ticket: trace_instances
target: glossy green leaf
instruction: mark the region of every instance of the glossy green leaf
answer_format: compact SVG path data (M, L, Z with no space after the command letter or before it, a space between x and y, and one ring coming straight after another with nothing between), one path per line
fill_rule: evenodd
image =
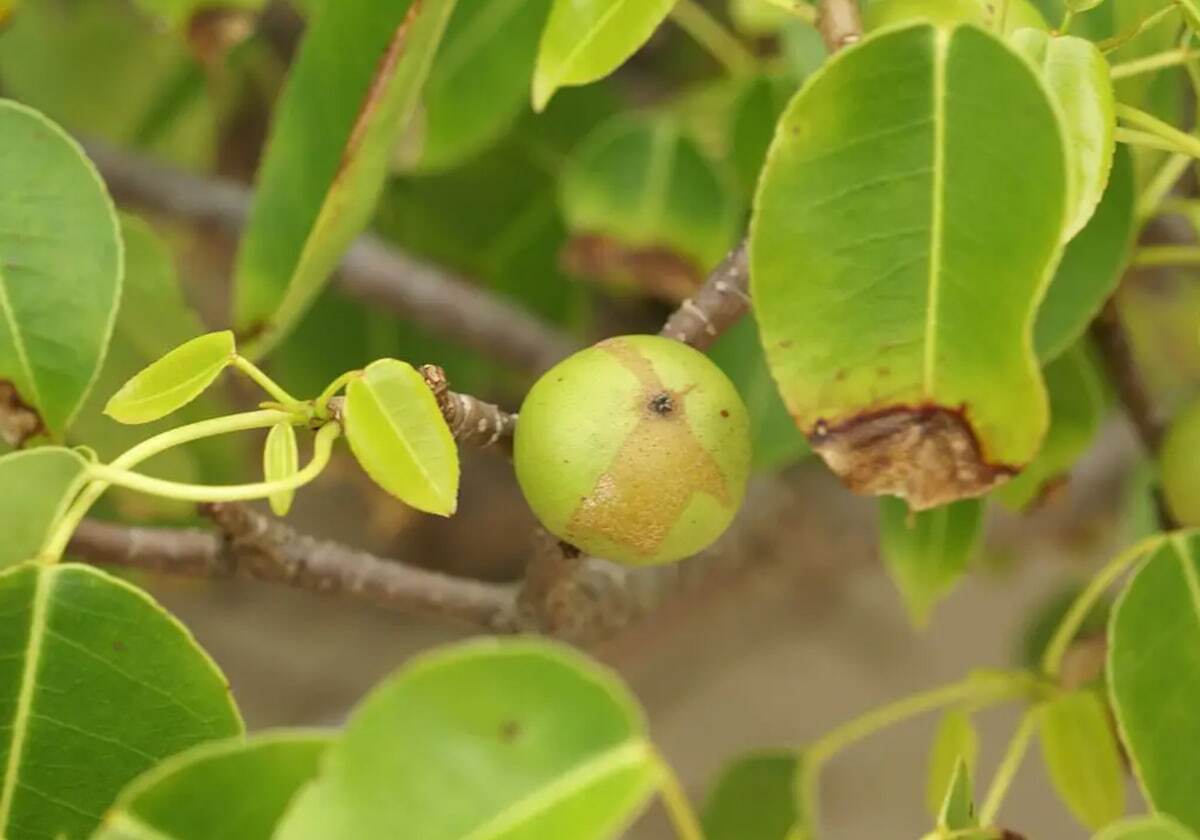
M250 220L238 254L235 276L235 326L248 353L259 355L274 345L309 307L353 239L367 223L382 187L393 147L419 104L421 91L455 0L398 0L381 4L373 0L343 0L322 5L311 21L278 106L260 172Z
M955 832L978 827L978 821L975 816L971 777L964 760L960 757L955 765L948 784L938 816L938 829Z
M1116 123L1114 94L1107 61L1096 45L1082 38L1052 35L1036 29L1020 29L1013 34L1011 41L1015 47L1033 62L1060 109L1070 167L1071 199L1068 224L1064 234L1064 241L1073 238L1090 220L1105 191L1113 161Z
M284 422L277 424L269 431L264 448L263 461L264 481L276 481L292 477L299 469L298 449L295 430L292 424ZM272 510L277 516L285 516L290 509L296 491L288 489L269 496L269 503Z
M423 655L378 687L353 714L340 741L330 748L319 779L302 792L281 824L277 840L327 840L332 837L407 837L425 840L566 838L592 840L617 836L642 808L660 779L661 768L647 739L644 719L633 698L615 677L567 647L531 640L478 640Z
M1038 710L1038 722L1043 758L1056 791L1078 821L1092 830L1099 830L1124 814L1125 797L1121 760L1106 710L1098 697L1090 691L1077 691L1064 694L1041 705Z
M962 709L952 709L943 715L938 725L930 752L927 774L926 791L926 809L935 817L940 814L946 795L960 760L968 777L973 777L979 750L979 738L968 712Z
M246 739L238 738L201 744L168 759L137 778L122 792L92 840L269 840L279 819L300 788L317 775L320 760L333 740L330 734L317 731L283 730L265 732Z
M538 43L552 0L476 0L456 4L424 89L422 111L407 140L400 146L400 165L422 171L444 170L463 162L499 139L528 105L528 95Z
M636 118L622 115L600 126L574 151L561 176L560 204L578 254L573 265L577 273L633 281L665 298L685 298L701 284L706 273L726 255L738 236L741 209L726 178L670 118ZM624 255L623 260L608 257L614 251Z
M704 804L702 820L706 840L792 840L794 827L802 821L796 794L799 771L802 763L801 755L795 751L755 752L725 765Z
M361 466L376 483L405 503L420 510L445 516L453 515L457 504L459 469L457 448L432 392L419 372L406 363L391 359L383 359L372 363L347 386L344 412L347 440Z
M0 732L0 834L10 840L88 837L126 783L165 758L200 742L237 735L243 728L224 677L183 627L145 593L95 568L71 564L51 566L26 564L0 574L0 613L7 617L0 627L0 718L10 723Z
M1196 840L1196 835L1168 817L1161 815L1152 815L1131 818L1109 826L1095 836L1092 840Z
M0 531L4 536L0 543L0 569L35 558L49 535L52 526L70 503L85 479L86 461L73 450L57 447L43 447L9 453L0 458L0 488L6 488L0 498Z
M886 496L880 500L880 548L887 568L902 596L914 626L924 626L934 605L949 593L965 573L968 563L978 547L982 533L984 504L979 500L964 500L926 511L915 512L901 499Z
M1170 815L1193 831L1200 831L1200 797L1196 796L1196 779L1200 777L1200 753L1194 747L1200 740L1200 717L1194 713L1200 705L1200 569L1197 562L1198 537L1175 536L1153 553L1132 579L1115 604L1110 620L1107 675L1110 699L1123 742L1145 797L1156 811Z
M161 419L189 403L206 390L233 361L236 354L234 335L229 330L211 333L189 340L147 366L122 386L106 405L105 414L117 421L128 424L139 424Z
M1018 475L997 489L994 496L1016 510L1024 509L1039 501L1059 483L1091 444L1105 415L1106 400L1102 375L1086 344L1080 343L1046 366L1044 374L1050 401L1051 424L1038 456Z
M1200 524L1200 399L1194 399L1178 410L1169 425L1158 455L1157 464L1163 499L1173 518L1182 525L1192 527Z
M992 35L972 27L941 29L923 24L880 32L839 53L805 85L783 116L759 185L750 241L752 290L767 358L788 409L828 464L857 492L902 496L918 510L981 494L1034 457L1048 424L1047 400L1031 343L1032 320L1057 258L1066 209L1067 170L1056 111L1030 65ZM1019 164L1014 158L1010 138L1021 137Z
M559 88L593 82L610 74L644 44L669 13L676 0L553 0L553 5L540 41L533 80L532 97L534 109L541 112Z
M1036 320L1034 342L1039 359L1044 363L1053 360L1079 339L1115 289L1127 266L1132 253L1136 229L1134 167L1127 147L1119 146L1116 151L1107 189L1090 221L1067 245L1054 277L1039 308Z
M1029 0L1008 0L1003 5L985 0L869 0L864 15L864 26L869 31L888 26L915 21L929 21L938 25L971 24L991 30L996 30L995 15L998 9L1005 8L1008 12L1003 30L1007 34L1019 28L1026 27L1045 29L1046 23L1037 9Z
M729 156L735 174L744 193L751 196L758 181L777 122L798 83L790 76L759 76L747 83L735 102L730 119Z
M114 207L96 171L75 141L39 113L15 102L0 100L0 314L0 436L14 445L41 433L60 438L84 401L102 365L120 300L122 252Z

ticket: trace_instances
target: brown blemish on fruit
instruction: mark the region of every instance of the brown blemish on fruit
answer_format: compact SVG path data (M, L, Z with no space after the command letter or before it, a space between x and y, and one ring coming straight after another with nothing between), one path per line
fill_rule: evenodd
M0 379L0 437L11 446L19 448L32 438L45 433L46 429L41 416L34 408L22 400L15 386L9 381Z
M607 471L601 475L590 493L582 499L565 527L569 540L588 534L597 534L649 558L660 549L672 526L684 512L694 492L705 492L727 507L732 502L722 470L695 435L686 417L685 391L672 391L664 385L648 359L622 339L611 339L596 345L614 356L640 383L638 403L646 409L639 412L638 422L617 451Z
M864 414L833 426L819 420L808 434L812 447L851 491L866 495L894 495L904 498L913 510L923 510L964 498L979 496L1016 474L1018 470L1011 465L992 463L985 459L978 440L963 411L932 405L912 407L899 406Z
M631 282L650 296L677 305L693 294L700 286L704 278L703 271L692 260L665 246L629 247L613 238L598 234L580 234L570 238L560 253L560 266L570 274L607 281Z

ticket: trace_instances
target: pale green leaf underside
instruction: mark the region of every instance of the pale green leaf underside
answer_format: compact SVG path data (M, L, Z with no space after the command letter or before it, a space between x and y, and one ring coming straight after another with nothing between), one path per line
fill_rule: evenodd
M407 504L420 510L445 516L452 514L456 508L459 476L458 454L454 440L432 393L422 376L407 363L385 358L371 364L347 386L345 409L346 435L351 448L360 464L376 483Z
M865 414L937 408L961 416L971 428L982 464L1021 466L1035 454L1047 425L1046 398L1032 346L1032 321L1058 256L1066 212L1067 167L1058 117L1045 89L1028 63L991 35L968 25L949 30L920 25L875 34L835 57L805 85L782 117L759 187L751 230L751 284L768 361L790 411L809 436L818 426L835 431ZM942 494L944 500L983 490ZM1009 142L1021 137L1019 156Z
M57 447L43 447L10 453L0 458L0 533L0 570L36 557L46 540L53 525L81 487L85 477L86 463L81 456L71 450Z
M552 837L593 840L615 836L641 808L659 780L660 768L645 735L643 719L627 692L613 677L573 652L545 642L483 640L425 655L376 689L351 718L341 741L331 748L320 777L295 802L276 836L281 840L306 840L310 838L403 836L431 840L533 840Z
M1196 835L1186 829L1170 818L1162 815L1150 815L1127 819L1107 827L1095 836L1093 840L1196 840Z
M1045 703L1038 710L1039 733L1044 761L1056 791L1078 821L1093 831L1106 826L1124 814L1125 793L1121 761L1105 708L1095 694L1084 690L1066 694Z
M235 326L247 355L262 355L288 332L316 297L355 236L366 226L381 190L393 148L419 103L421 91L455 0L425 0L410 17L411 0L383 3L372 0L342 0L322 4L309 28L280 101L258 179L256 198L238 256L235 277Z
M610 74L643 45L669 13L676 0L555 0L542 34L533 79L533 108L541 112L558 88L592 82Z
M165 761L140 776L124 790L92 840L268 840L280 818L300 788L317 774L320 760L333 740L333 734L314 730L277 730L257 734L247 739L237 738L200 744Z
M235 355L235 340L232 331L221 331L200 336L184 343L149 365L133 377L110 399L105 408L105 414L121 423L130 424L148 423L166 416L188 404L206 390L233 360Z
M141 591L94 568L75 565L42 566L27 564L0 574L0 659L0 835L10 840L88 837L122 788L135 777L174 753L200 742L239 734L243 727L223 676L182 626Z
M1125 746L1142 789L1155 810L1170 815L1192 830L1200 832L1200 752L1195 747L1200 741L1200 665L1200 570L1197 563L1198 537L1175 536L1152 555L1138 571L1116 603L1110 619L1107 675L1111 702Z
M264 449L264 480L269 482L290 478L299 471L299 457L295 429L291 423L283 422L272 427L268 434ZM269 503L272 510L278 516L286 515L291 506L295 490L283 490L269 497Z
M0 100L0 291L0 390L15 390L16 400L34 413L20 417L0 415L0 432L13 443L43 431L60 438L83 402L102 365L120 299L122 252L115 209L96 171L76 142L38 112L12 101Z

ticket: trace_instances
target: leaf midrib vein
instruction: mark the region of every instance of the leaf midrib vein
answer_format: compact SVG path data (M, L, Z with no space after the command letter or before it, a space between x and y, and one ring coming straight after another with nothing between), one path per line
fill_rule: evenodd
M944 232L944 214L946 115L946 67L949 32L940 29L935 30L933 76L934 143L932 177L932 197L927 307L924 343L923 382L926 396L932 396L936 390L936 360L939 300L941 279L942 239Z

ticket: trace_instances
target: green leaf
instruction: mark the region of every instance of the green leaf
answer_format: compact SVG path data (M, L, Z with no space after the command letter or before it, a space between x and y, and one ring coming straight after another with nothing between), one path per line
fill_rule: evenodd
M282 730L263 732L248 739L237 738L201 744L170 758L143 774L123 790L92 840L268 840L281 816L300 788L317 775L320 760L333 740L330 734L318 731Z
M690 295L735 243L742 213L726 178L689 138L682 133L673 119L620 116L599 126L573 153L561 176L560 204L572 237L572 270L589 276L636 281L662 298L679 300Z
M353 714L340 741L330 748L319 779L302 792L281 824L277 840L326 840L331 837L419 837L423 840L457 840L461 838L565 838L591 840L616 836L642 808L660 779L661 768L647 739L644 719L633 698L615 677L567 647L531 640L477 640L421 656L375 690Z
M728 15L738 31L745 35L758 38L776 35L788 23L797 19L788 10L767 0L728 0Z
M266 439L263 458L264 481L276 481L292 477L299 471L297 442L294 428L291 423L283 422L272 427ZM294 490L284 490L269 496L269 503L272 510L277 516L285 516L290 509L294 496Z
M1043 659L1046 648L1064 617L1082 592L1083 587L1077 581L1058 588L1031 608L1022 623L1017 659L1021 666L1030 669L1036 669ZM1107 625L1112 603L1111 599L1104 598L1094 605L1082 622L1072 642L1084 638L1101 634Z
M399 0L383 3L372 0L342 0L322 5L310 24L278 106L259 175L254 205L238 256L235 275L235 325L247 353L261 355L281 338L312 303L354 237L366 226L381 190L394 144L410 121L455 0Z
M1114 94L1107 61L1097 46L1082 38L1052 35L1036 29L1020 29L1012 35L1011 43L1023 54L1032 61L1060 109L1070 167L1071 198L1068 223L1063 241L1073 238L1090 220L1105 191L1113 161L1116 123Z
M748 82L735 101L730 119L729 156L743 194L752 195L759 178L776 125L790 97L795 91L797 82L789 76L759 76Z
M1124 786L1120 756L1105 708L1097 696L1088 690L1064 694L1041 705L1038 710L1039 729L1044 761L1057 793L1078 821L1091 830L1097 830L1117 819L1124 813Z
M174 26L184 26L197 14L207 9L215 8L224 10L233 9L258 10L265 4L265 0L135 0L136 5L148 13L162 18Z
M4 184L0 205L0 436L15 445L41 433L60 439L86 397L102 365L120 298L123 254L113 205L96 171L75 141L39 113L15 102L0 99L0 183Z
M1200 753L1194 747L1200 740L1200 717L1194 713L1200 705L1200 571L1197 567L1197 537L1175 536L1151 555L1118 598L1110 618L1107 674L1110 700L1134 771L1147 800L1156 811L1171 815L1193 831L1200 831L1200 797L1196 796L1195 780L1200 777Z
M924 626L934 605L949 593L965 573L968 563L978 547L982 531L984 506L981 500L965 500L927 511L911 511L903 500L886 496L879 501L881 552L890 574L903 598L913 624L919 627Z
M930 752L926 788L926 808L936 818L940 813L955 772L961 761L968 777L973 777L979 750L979 739L969 713L962 709L952 709L944 714L938 725Z
M960 757L955 766L949 781L938 816L938 828L954 832L978 827L978 821L975 816L971 777L964 760Z
M983 0L872 0L867 4L863 23L869 32L887 26L919 20L926 20L939 25L970 24L991 30L997 29L994 18L998 8L1005 8L1007 12L1004 29L1006 34L1018 28L1027 27L1046 29L1046 23L1034 5L1027 0L1008 0L1003 5Z
M1162 815L1152 815L1131 818L1109 826L1095 836L1093 840L1196 840L1196 835L1186 829L1173 820Z
M198 743L239 734L243 728L224 677L183 627L145 593L95 568L71 564L53 566L26 564L0 574L0 614L7 616L0 628L0 718L12 723L0 732L0 834L11 840L86 837L99 823L104 811L129 781L169 756Z
M786 404L818 452L855 492L902 496L917 510L981 494L1032 459L1048 424L1047 400L1030 339L1032 320L1057 258L1066 209L1067 165L1056 111L1031 67L994 36L972 27L941 29L926 24L878 32L834 57L794 98L781 121L759 186L750 240L752 290L767 358ZM1013 136L1021 137L1019 162L1013 158Z
M445 516L453 514L456 508L459 477L458 453L454 440L432 393L420 373L406 363L392 359L383 359L372 363L347 386L344 412L347 438L355 456L364 470L377 484L407 504L420 510Z
M796 794L798 777L802 761L801 755L793 751L754 752L727 764L722 770L704 805L702 820L706 840L791 840L794 827L802 821Z
M74 451L58 447L43 447L10 453L0 457L0 486L7 489L0 498L0 531L4 536L0 543L0 569L35 558L45 542L52 527L80 489L85 478L86 461Z
M444 170L464 162L498 140L510 128L526 104L539 39L549 11L551 0L478 0L456 4L425 85L422 118L416 121L410 142L401 144L401 164L422 171Z
M1134 167L1127 146L1118 146L1107 188L1088 225L1068 243L1053 279L1039 308L1035 326L1035 346L1039 359L1044 363L1053 360L1079 339L1115 289L1129 262L1136 232Z
M533 80L532 102L535 110L542 111L556 91L561 87L586 84L600 79L611 73L643 45L669 13L676 0L554 0L539 46Z
M1091 444L1104 417L1107 404L1102 376L1086 344L1081 342L1045 367L1044 374L1050 401L1051 424L1038 456L1018 475L995 491L995 496L1007 505L1020 511L1037 502L1060 481Z
M233 361L236 354L234 334L228 330L211 333L189 340L146 367L124 384L105 406L105 414L119 422L127 424L147 423L163 418L189 403L205 391Z

